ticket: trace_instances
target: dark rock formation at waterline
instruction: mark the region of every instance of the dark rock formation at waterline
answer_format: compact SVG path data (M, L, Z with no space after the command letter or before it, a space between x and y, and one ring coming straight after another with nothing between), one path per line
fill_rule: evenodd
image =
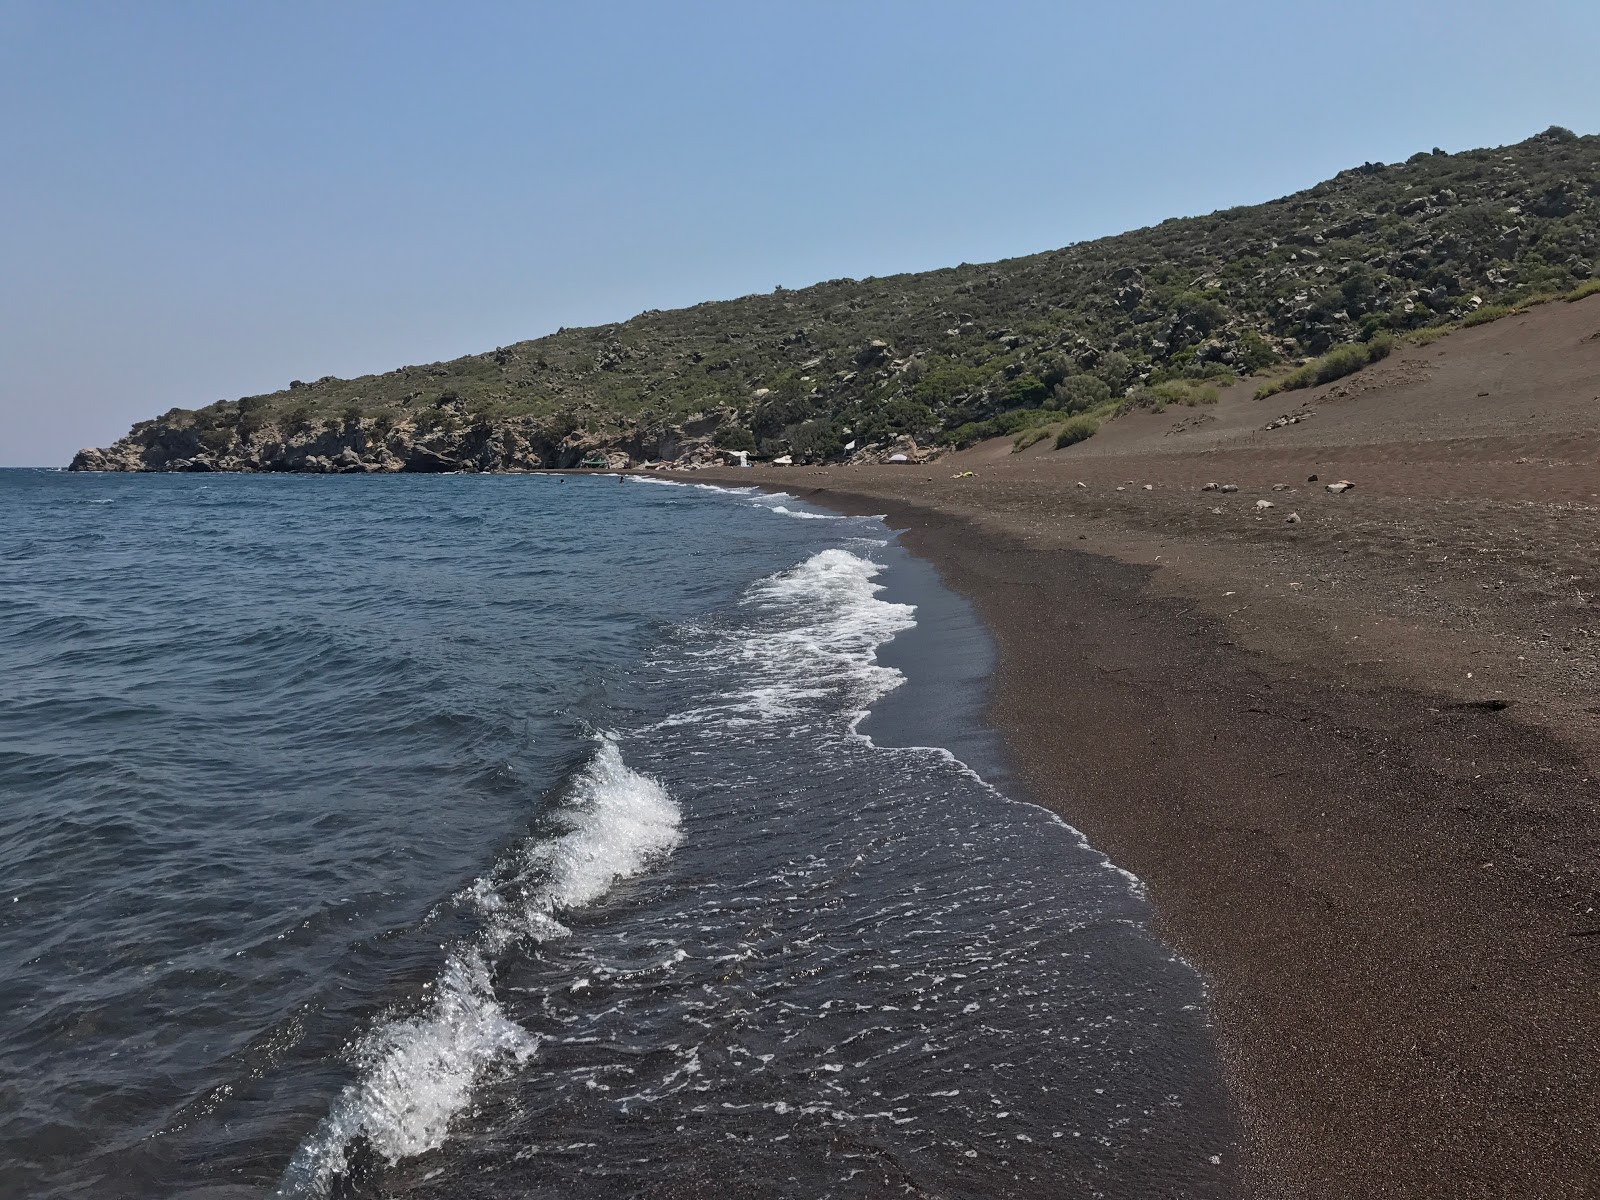
M379 418L353 417L312 428L285 429L270 425L249 432L205 430L158 421L144 422L110 447L81 449L68 467L73 471L155 472L441 473L452 472L509 472L576 467L585 460L605 459L609 467L622 468L641 461L670 460L686 465L722 461L710 438L721 417L716 412L676 425L601 433L559 432L548 423L529 418L484 423L453 413L426 430L411 422Z

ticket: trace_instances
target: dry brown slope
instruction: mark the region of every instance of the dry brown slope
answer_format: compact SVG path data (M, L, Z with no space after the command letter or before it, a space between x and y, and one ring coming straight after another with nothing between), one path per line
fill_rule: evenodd
M1270 484L1292 468L1358 463L1381 468L1367 483L1405 494L1475 494L1500 468L1531 465L1520 458L1567 467L1592 467L1600 444L1600 294L1575 303L1550 303L1493 323L1459 331L1428 346L1406 346L1379 364L1332 384L1255 400L1256 380L1229 387L1218 405L1137 413L1109 422L1096 437L1063 451L1018 457L1060 470L1085 469L1106 459L1196 459L1191 464L1160 463L1173 484L1231 466L1257 473L1240 479ZM1508 473L1499 489L1504 498L1592 500L1594 488L1578 495L1573 484L1593 476L1524 471ZM1431 477L1393 468L1436 463L1450 468ZM1267 430L1274 418L1311 412L1298 424Z

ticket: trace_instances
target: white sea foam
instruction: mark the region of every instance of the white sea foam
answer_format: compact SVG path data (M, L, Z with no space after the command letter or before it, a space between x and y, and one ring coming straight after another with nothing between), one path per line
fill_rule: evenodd
M581 908L604 896L618 880L639 874L656 858L672 850L680 840L680 811L659 782L632 770L624 762L613 735L604 735L597 753L578 778L569 803L555 815L564 832L552 839L528 838L519 853L517 888L526 898L515 908L502 903L500 891L490 909L490 942L496 949L521 937L546 931L549 917L557 910Z
M791 494L779 491L762 491L754 486L729 486L705 483L692 483L684 481L634 475L624 477L630 482L659 486L694 489L724 494L750 497L751 506L766 509L776 514L807 520L850 520L847 515L808 511L788 507L781 502L795 499Z
M769 507L772 512L801 519L816 520L848 520L847 516L836 514L832 514L799 510L794 510L780 504Z
M884 568L871 560L841 548L830 548L787 570L762 579L748 589L741 603L766 610L756 628L730 646L724 644L706 652L726 661L732 685L719 705L679 714L672 723L744 724L788 720L809 702L834 695L860 711L901 683L901 673L877 663L877 648L915 623L914 606L888 602L877 597L883 586L874 581Z
M320 1126L297 1152L280 1186L280 1196L325 1196L335 1178L348 1168L348 1152L358 1136L364 1136L375 1152L392 1162L442 1146L452 1118L468 1104L473 1086L486 1071L506 1061L526 1062L537 1049L538 1039L506 1016L495 998L488 965L477 949L453 951L432 990L432 1002L421 1015L382 1023L358 1044L356 1056L361 1076L345 1088Z
M874 581L884 568L868 558L842 549L830 549L751 586L743 602L773 607L776 619L740 644L734 654L737 672L748 681L721 706L680 714L676 721L745 724L791 719L806 701L827 695L835 688L845 687L851 711L850 735L876 746L859 728L873 703L900 685L904 675L877 662L878 647L915 624L915 606L888 602L877 597L883 586ZM889 753L938 756L1001 801L1038 809L1086 850L1097 855L1105 869L1121 877L1135 896L1145 898L1144 882L1095 849L1081 830L1042 806L1012 798L943 746L877 747Z
M508 1017L494 994L492 967L496 955L514 943L568 934L554 914L591 905L621 880L638 874L679 844L680 810L660 784L625 765L614 737L608 733L552 818L556 836L529 837L497 871L476 881L457 898L477 909L485 919L480 937L451 951L423 1012L381 1023L357 1047L359 1079L345 1088L316 1132L299 1148L280 1185L280 1196L324 1195L348 1165L348 1150L359 1136L391 1163L441 1146L447 1138L451 1121L468 1105L474 1085L490 1070L531 1059L540 1039Z
M660 486L689 488L726 494L744 495L756 492L756 488L752 485L732 487L707 483L693 483L680 480L666 479L642 475L625 475L624 478L627 482Z

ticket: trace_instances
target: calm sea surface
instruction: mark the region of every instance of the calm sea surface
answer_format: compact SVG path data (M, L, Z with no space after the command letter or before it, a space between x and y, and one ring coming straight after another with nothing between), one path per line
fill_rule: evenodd
M614 478L114 476L0 471L0 1194L6 1197L859 1197L1217 1196L1232 1192L1229 1126L1199 980L1148 934L1140 888L1047 812L1018 801L981 714L991 646L969 612L874 519L830 517L787 497Z

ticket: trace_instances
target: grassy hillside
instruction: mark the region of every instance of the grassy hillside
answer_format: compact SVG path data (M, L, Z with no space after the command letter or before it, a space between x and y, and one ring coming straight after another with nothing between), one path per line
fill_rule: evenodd
M1600 139L1554 128L1514 146L1461 153L1424 152L1397 164L1367 163L1294 195L1011 260L886 278L844 279L673 311L649 311L621 324L571 330L447 362L347 380L330 377L193 411L177 409L135 428L127 442L135 450L184 429L211 454L226 455L259 438L366 423L380 432L404 423L419 437L450 429L537 428L548 445L572 437L622 441L714 412L717 443L815 459L838 456L848 441L868 442L902 434L956 444L1082 413L1102 416L1142 388L1189 389L1203 400L1205 384L1365 343L1513 306L1529 295L1569 290L1590 278L1600 257Z

